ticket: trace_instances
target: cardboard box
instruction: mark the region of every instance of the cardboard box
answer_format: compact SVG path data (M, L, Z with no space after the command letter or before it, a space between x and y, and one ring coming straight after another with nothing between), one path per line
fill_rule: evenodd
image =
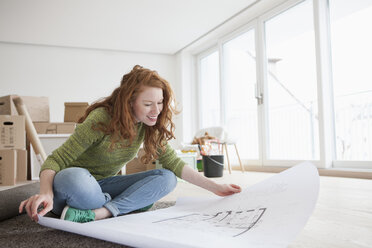
M13 99L14 96L13 95L10 95L6 96L0 97L0 115L18 115L18 113L12 99Z
M146 165L145 165L141 162L139 158L134 158L134 159L126 164L126 174L132 174L144 171L146 171Z
M25 118L24 116L10 115L0 115L0 149L25 149L26 144L25 143L26 138L25 125Z
M84 116L85 112L89 105L87 102L66 102L64 103L65 107L64 118L64 122L78 122L79 119L83 116Z
M33 123L38 134L70 134L74 132L76 125L76 123L74 122L53 123L47 122L49 123L43 122L35 122Z
M132 174L144 171L146 171L146 165L142 163L140 159L145 153L143 148L140 148L138 152L136 157L132 160L127 163L125 167L125 174Z
M22 99L28 111L33 122L50 122L49 101L48 97L21 96ZM18 113L13 102L13 98L17 95L10 95L6 96L0 97L0 115L18 115Z
M152 170L156 169L156 163L157 162L153 161L152 162L146 165L146 170Z
M27 150L16 150L17 154L16 179L17 182L20 182L27 181Z
M0 150L0 185L5 186L11 186L16 184L16 168L17 154L16 150L10 149L2 149L4 150Z
M144 150L142 149L140 149L138 153L136 158L127 163L125 170L126 168L126 173L124 174L132 174L144 171L155 169L155 161L151 162L150 163L146 165L142 163L140 158L145 154Z

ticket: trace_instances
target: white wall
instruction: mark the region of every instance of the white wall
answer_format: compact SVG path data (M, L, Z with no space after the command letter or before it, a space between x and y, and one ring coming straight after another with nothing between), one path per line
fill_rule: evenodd
M0 41L0 96L11 94L39 96L49 96L51 121L56 122L63 121L64 107L64 101L86 101L90 103L95 100L108 95L119 85L122 75L129 71L136 63L158 71L162 76L170 82L176 94L176 99L180 102L181 114L175 118L177 140L173 143L190 142L197 127L197 100L194 64L194 56L206 48L215 45L219 38L240 27L259 14L286 0L269 0L267 1L259 1L256 5L230 20L175 55L165 55L145 53L138 53L91 49L62 47L42 45L32 45L24 44L22 40L15 38L3 37ZM29 30L29 34L36 42L39 37ZM8 25L6 29L16 28ZM17 15L18 20L23 15ZM63 47L69 44L62 43ZM10 40L13 42L1 42Z
M133 66L138 64L151 69L157 70L159 74L171 83L173 88L175 88L176 70L175 56L167 55L139 53L124 52L104 50L84 49L10 43L4 43L0 42L0 96L12 94L35 96L48 96L50 103L50 114L52 122L62 122L64 114L64 102L73 101L86 101L90 103L100 98L111 94L112 90L119 85L122 75L130 71Z
M179 105L182 111L180 115L176 118L177 129L176 135L178 139L185 143L190 143L194 136L196 128L197 120L197 94L195 84L195 77L193 67L194 62L193 57L190 53L182 51L176 54L177 68L177 75L176 94L178 97Z

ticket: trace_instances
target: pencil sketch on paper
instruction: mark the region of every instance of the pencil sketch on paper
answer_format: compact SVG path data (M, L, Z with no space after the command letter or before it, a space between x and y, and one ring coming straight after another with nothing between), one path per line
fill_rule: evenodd
M309 162L305 162L284 171L245 189L241 193L226 197L203 198L189 197L177 200L177 204L173 207L135 214L131 214L83 224L46 217L39 216L39 221L41 225L134 247L162 248L169 247L188 248L192 247L207 248L211 247L222 248L226 247L237 248L256 247L284 248L294 241L299 232L305 226L315 207L319 191L319 177L317 168Z
M202 229L206 227L206 225L213 226L218 229L219 228L228 229L230 230L229 234L233 237L239 236L247 232L257 225L261 221L264 214L267 208L259 207L260 208L245 210L239 210L235 211L231 210L225 211L221 211L213 213L193 213L185 215L160 220L152 223L165 223L169 226L170 225L178 226L180 225L195 229Z

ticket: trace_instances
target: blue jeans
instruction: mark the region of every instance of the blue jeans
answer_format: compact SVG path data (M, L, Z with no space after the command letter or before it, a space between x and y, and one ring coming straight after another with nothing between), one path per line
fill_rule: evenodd
M163 197L172 191L176 187L177 181L175 174L171 171L166 169L157 169L134 174L109 177L98 181L84 168L72 167L63 170L57 173L54 179L53 186L54 196L53 213L60 215L63 209L66 205L79 209L95 209L103 207L107 208L114 216L125 214L150 205Z

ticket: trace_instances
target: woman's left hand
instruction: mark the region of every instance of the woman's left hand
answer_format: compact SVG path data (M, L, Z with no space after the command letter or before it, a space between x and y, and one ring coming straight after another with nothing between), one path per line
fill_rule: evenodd
M212 180L204 176L198 172L187 165L186 164L183 168L181 177L186 181L210 191L219 196L228 196L236 193L240 193L242 190L240 186L233 184L219 184Z
M236 193L240 193L242 190L240 186L233 184L218 184L218 185L214 191L213 189L213 193L214 193L219 196L228 196Z

